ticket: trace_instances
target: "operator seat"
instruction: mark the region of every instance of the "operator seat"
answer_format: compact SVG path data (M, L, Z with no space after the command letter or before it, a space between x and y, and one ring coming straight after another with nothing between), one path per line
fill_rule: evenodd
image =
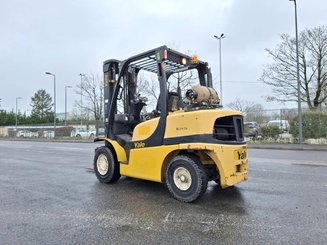
M168 111L169 111L173 112L178 110L178 105L179 97L177 92L169 92L168 95Z
M178 105L179 97L177 92L170 91L169 93L168 91L168 103L167 108L169 112L172 112L178 110ZM156 110L159 114L161 110L160 99L161 101L161 95L159 95L158 101L156 109Z

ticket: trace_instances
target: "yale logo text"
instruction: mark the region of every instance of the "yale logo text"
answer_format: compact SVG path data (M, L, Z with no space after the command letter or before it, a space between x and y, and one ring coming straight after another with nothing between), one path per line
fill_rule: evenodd
M243 160L247 158L247 151L245 150L238 150L234 151L234 159L237 160Z
M145 143L143 142L134 142L134 147L137 148L141 148L145 147Z

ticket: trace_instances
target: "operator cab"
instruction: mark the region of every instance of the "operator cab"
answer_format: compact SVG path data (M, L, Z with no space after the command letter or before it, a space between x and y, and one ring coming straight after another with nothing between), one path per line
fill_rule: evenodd
M158 121L156 129L146 140L154 146L162 144L166 125L166 117L171 113L181 110L191 110L208 107L215 108L219 107L219 100L217 92L212 87L211 71L207 63L198 60L196 56L191 57L170 49L165 46L163 46L135 56L123 61L115 60L109 60L104 62L104 86L106 137L110 139L115 140L129 152L130 146L132 142L133 131L136 126L145 121L154 119Z

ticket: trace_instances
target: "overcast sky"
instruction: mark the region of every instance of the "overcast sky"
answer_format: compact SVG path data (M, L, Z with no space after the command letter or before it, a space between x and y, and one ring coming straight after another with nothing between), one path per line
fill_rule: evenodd
M43 88L53 96L53 78L44 74L48 71L56 74L57 82L57 112L64 112L64 85L72 85L74 89L69 90L68 109L72 109L75 100L79 98L74 91L80 80L79 73L98 74L102 77L102 62L110 58L122 59L159 46L173 43L179 51L197 54L200 59L209 63L212 68L213 76L218 83L219 73L218 41L212 36L224 33L227 37L222 41L223 100L225 105L238 98L263 104L265 108L292 108L293 104L266 103L264 97L271 93L270 88L260 83L254 83L260 78L264 65L270 61L264 49L276 47L282 33L287 33L294 36L294 3L287 0L218 0L214 1L176 0L121 1L105 0L81 1L73 0L69 1L63 0L50 1L44 0L0 0L0 87L1 109L10 110L15 107L15 97L23 97L19 102L19 111L30 113L31 98L38 89ZM327 0L298 0L298 20L299 30L327 24Z

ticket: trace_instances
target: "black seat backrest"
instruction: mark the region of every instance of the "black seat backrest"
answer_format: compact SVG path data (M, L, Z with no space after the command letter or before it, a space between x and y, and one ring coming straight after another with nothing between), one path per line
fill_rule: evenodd
M177 92L169 92L168 95L168 111L174 111L178 110L178 105L179 97Z

